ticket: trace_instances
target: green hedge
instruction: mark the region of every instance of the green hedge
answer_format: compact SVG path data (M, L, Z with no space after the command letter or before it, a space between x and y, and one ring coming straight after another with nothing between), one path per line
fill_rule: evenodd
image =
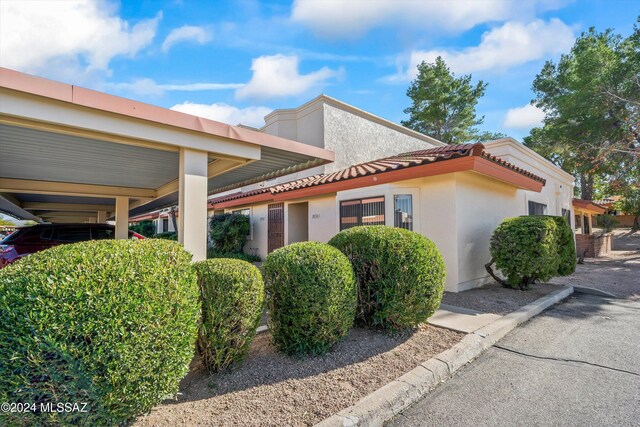
M268 255L263 267L266 284L269 328L276 346L282 351L288 354L322 354L347 333L353 323L356 306L356 285L355 278L348 259L336 249L326 244L311 242L300 242L281 248Z
M550 216L555 222L557 227L556 232L556 240L558 255L558 268L556 274L560 276L567 276L573 274L576 268L577 258L574 233L566 218L559 216Z
M528 285L537 281L546 281L557 274L560 268L564 271L568 270L567 253L560 254L558 243L560 239L558 231L559 221L550 216L523 216L515 218L506 218L494 231L490 244L490 251L497 268L506 276L508 285L514 288L518 287L525 289ZM566 240L566 236L563 235L562 240ZM575 254L575 247L572 252Z
M357 319L360 324L370 326L397 329L414 327L428 319L439 306L443 295L446 272L445 264L440 253L434 243L420 234L403 229L385 226L359 226L342 231L332 238L329 244L337 248L349 258L353 266L358 282L358 306Z
M233 253L235 252L220 252L213 248L209 248L207 252L207 258L211 259L220 258L233 259L237 259L252 263L261 261L260 257L256 255L252 255L241 252Z
M213 215L210 220L210 236L214 249L220 253L241 253L244 245L250 232L250 218L241 214L226 213Z
M38 403L87 402L87 412L24 414L5 414L0 424L17 425L51 424L114 425L123 423L148 410L167 397L175 394L194 354L199 310L196 277L191 264L191 255L176 243L159 240L100 240L60 246L31 255L0 271L0 401Z
M235 259L208 259L194 264L201 293L202 315L198 338L198 349L208 370L216 371L244 359L254 338L263 313L264 285L261 273L256 267L244 261Z
M173 241L177 241L178 240L177 233L175 232L162 232L164 233L154 234L153 238Z
M130 230L140 234L145 237L149 238L153 237L156 233L156 226L153 221L149 220L144 220L130 226L129 227Z

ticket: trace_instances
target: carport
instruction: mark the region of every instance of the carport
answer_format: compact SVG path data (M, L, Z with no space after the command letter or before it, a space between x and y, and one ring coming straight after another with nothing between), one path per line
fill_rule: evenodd
M206 257L207 233L207 195L212 194L330 162L334 157L330 151L241 127L237 127L86 89L0 68L0 211L21 219L52 222L103 222L115 216L116 238L127 238L128 215L137 215L178 203L180 212L178 228L179 241L199 260Z

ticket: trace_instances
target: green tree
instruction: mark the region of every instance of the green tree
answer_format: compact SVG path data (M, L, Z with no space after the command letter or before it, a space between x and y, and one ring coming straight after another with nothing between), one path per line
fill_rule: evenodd
M480 80L476 85L471 84L472 75L457 77L450 71L442 57L437 57L434 63L427 63L423 61L418 67L418 75L407 90L407 95L412 101L412 105L403 111L410 116L407 121L402 121L402 125L435 138L448 144L459 144L478 139L479 132L475 127L483 123L484 117L476 117L476 106L478 101L484 94L487 84Z
M616 209L617 209L627 214L634 216L634 220L632 230L640 230L640 188L630 188L623 194L623 198L616 204Z
M606 181L614 187L622 188L638 174L640 149L638 127L640 104L640 30L637 24L634 32L627 40L609 29L598 33L593 27L578 37L570 53L562 56L557 64L547 61L532 84L536 97L532 102L546 114L543 127L533 129L525 140L525 144L572 174L577 178L581 197L590 200L594 198L594 186L598 186L598 180Z

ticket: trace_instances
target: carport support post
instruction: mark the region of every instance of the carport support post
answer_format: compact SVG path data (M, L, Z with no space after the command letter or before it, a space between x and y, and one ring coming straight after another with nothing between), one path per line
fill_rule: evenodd
M115 227L115 239L128 239L128 231L129 209L129 197L116 197Z
M105 211L97 211L97 223L106 223L107 219L107 212Z
M181 148L179 163L179 201L178 224L178 240L193 256L194 261L206 260L207 242L207 203L208 169L208 152Z

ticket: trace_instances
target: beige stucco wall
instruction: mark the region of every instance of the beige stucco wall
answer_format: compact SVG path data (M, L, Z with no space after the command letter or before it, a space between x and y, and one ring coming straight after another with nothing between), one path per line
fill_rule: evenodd
M477 174L466 172L455 174L456 188L457 247L458 269L458 276L457 291L463 291L492 281L484 266L491 258L489 250L489 242L494 229L506 218L528 214L517 188Z
M567 209L572 212L571 216L572 226L574 225L572 202L574 186L574 178L570 175L522 144L512 139L508 138L485 143L486 150L491 153L515 165L544 178L548 181L540 193L524 190L518 190L518 197L524 205L526 215L528 208L528 200L548 205L546 215L562 215L562 209Z

